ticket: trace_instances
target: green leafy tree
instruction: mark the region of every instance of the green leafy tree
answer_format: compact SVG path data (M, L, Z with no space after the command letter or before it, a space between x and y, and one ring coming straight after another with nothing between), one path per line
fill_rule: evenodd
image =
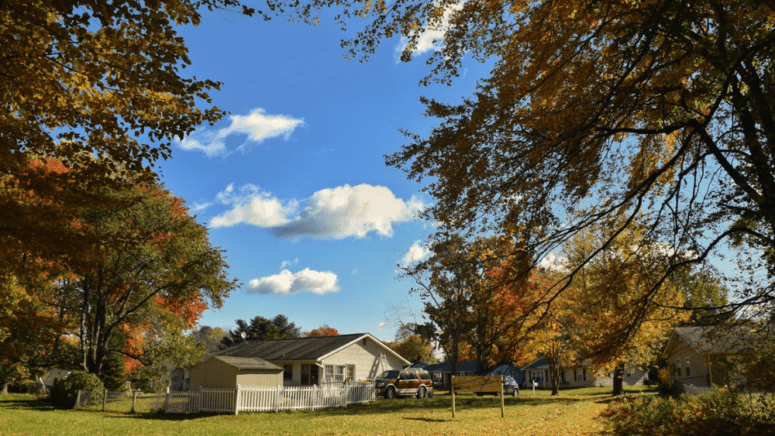
M74 323L72 332L77 339L81 351L80 364L87 371L100 375L105 357L111 353L120 353L144 363L144 343L152 330L181 330L193 328L201 313L209 307L219 307L236 285L236 279L228 280L222 249L210 245L206 228L188 215L182 201L156 185L140 186L133 190L112 193L119 198L132 197L132 207L84 209L75 225L78 231L105 242L91 247L82 253L81 267L51 273L55 280L42 280L36 284L35 296L43 303L65 314ZM122 349L111 346L115 337L122 338Z
M231 346L244 340L267 340L296 338L301 336L301 329L292 322L284 315L278 314L274 318L270 319L259 316L252 318L249 323L240 319L236 320L237 328L229 331L229 336L223 339L223 345L226 347ZM241 334L245 332L246 338L242 339Z
M98 377L94 374L83 371L73 371L65 378L55 381L51 394L51 400L57 407L64 408L73 408L79 391L99 392L104 391L105 387Z
M189 334L197 343L203 345L205 349L208 353L218 351L224 338L228 336L228 332L219 327L214 327L202 325Z

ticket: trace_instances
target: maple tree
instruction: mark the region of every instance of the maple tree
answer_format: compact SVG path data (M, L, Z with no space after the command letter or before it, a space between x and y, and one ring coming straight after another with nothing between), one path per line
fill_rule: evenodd
M209 245L206 228L188 215L182 201L158 185L138 185L134 190L106 193L118 197L132 197L131 208L96 208L82 209L72 227L95 243L80 253L82 258L77 267L49 263L49 276L26 283L40 302L70 320L71 330L60 331L62 335L71 334L77 338L80 349L79 363L86 371L100 375L105 357L110 353L120 353L142 364L148 363L145 346L159 336L193 328L202 312L209 307L219 307L236 285L236 279L228 280L222 249ZM118 348L114 346L116 337L123 338Z
M314 329L308 332L305 332L302 334L306 337L335 336L339 336L339 332L335 329L325 324L317 329Z
M251 16L252 11L235 0L116 1L80 0L43 0L30 2L0 1L0 93L3 103L0 114L0 242L4 247L0 260L0 268L15 268L25 254L77 261L83 240L64 230L82 207L102 205L117 198L104 197L98 188L129 189L132 183L149 183L156 179L153 169L156 161L170 157L172 141L192 132L199 124L216 122L225 113L210 104L210 91L218 89L221 83L187 76L181 71L190 63L183 39L177 33L177 26L199 24L201 8L230 10Z
M686 265L701 264L730 246L743 252L739 277L746 280L732 309L775 300L771 277L775 267L775 122L772 61L775 48L775 2L746 0L732 2L651 0L638 2L561 0L557 1L500 0L459 2L451 0L423 1L314 0L300 4L289 0L269 0L272 10L261 13L317 22L322 8L337 7L339 24L362 26L358 34L343 43L353 56L368 56L382 41L399 34L408 40L402 59L409 60L423 31L443 29L443 37L428 60L433 70L424 81L449 83L462 71L464 57L493 65L472 95L455 104L425 98L426 116L440 118L438 126L425 136L407 133L410 143L386 159L388 164L405 169L412 180L430 180L425 189L436 199L425 211L427 218L463 232L503 232L504 228L519 228L534 262L557 249L581 230L610 217L619 217L618 227L588 253L589 260L600 255L618 233L638 219L647 225L643 238L655 239L691 256L674 261L632 304L647 303L668 278ZM754 271L768 271L769 283L763 286ZM630 322L642 323L646 310L639 310Z

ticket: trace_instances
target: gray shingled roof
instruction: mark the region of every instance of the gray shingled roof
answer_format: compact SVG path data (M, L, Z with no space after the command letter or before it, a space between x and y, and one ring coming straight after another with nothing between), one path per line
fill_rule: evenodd
M524 367L521 368L521 370L533 370L545 367L548 367L548 363L545 357L540 357L542 358L537 359L528 365Z
M238 369L256 369L279 370L277 371L284 369L261 358L250 357L217 356L212 357Z
M451 371L451 362L443 362L438 364L429 365L424 368L427 372L450 373ZM462 361L458 363L457 372L474 372L476 369L476 361Z
M320 337L313 337L260 341L249 341L237 344L217 353L218 356L251 357L256 357L270 361L314 361L366 335L365 333Z
M675 333L688 344L698 352L702 354L729 354L750 352L757 348L760 341L766 338L766 331L754 331L749 327L683 327L675 328Z

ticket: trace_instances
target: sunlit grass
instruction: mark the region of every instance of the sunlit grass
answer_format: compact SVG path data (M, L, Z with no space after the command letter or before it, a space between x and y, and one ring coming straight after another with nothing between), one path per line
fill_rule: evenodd
M277 413L241 413L237 415L194 415L134 414L110 412L54 410L47 403L25 395L11 395L0 398L0 435L154 434L218 435L257 434L321 435L338 434L383 434L390 435L413 434L444 434L585 435L596 434L602 430L601 422L596 418L610 399L611 388L587 388L564 391L558 397L549 397L550 391L538 390L534 398L530 392L523 390L520 397L505 399L505 418L501 418L499 398L491 397L477 397L469 393L457 396L457 411L455 419L451 413L451 397L445 393L438 393L434 399L419 400L410 398L387 401L381 400L366 404L341 408L312 411L288 411Z

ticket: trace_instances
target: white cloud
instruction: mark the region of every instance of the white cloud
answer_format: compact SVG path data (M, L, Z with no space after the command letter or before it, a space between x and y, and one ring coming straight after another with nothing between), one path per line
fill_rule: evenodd
M406 202L398 198L386 187L363 184L355 186L346 185L331 189L320 190L304 201L305 207L297 213L299 202L296 200L282 201L253 185L246 185L240 188L240 194L235 196L233 185L229 185L226 190L218 194L217 198L221 203L234 205L232 209L214 218L210 224L214 227L230 226L240 223L245 223L271 229L279 238L296 239L304 236L319 239L341 239L349 237L363 238L372 231L379 235L389 237L393 234L393 223L413 220L424 207L423 202L415 197Z
M209 156L214 156L228 153L224 140L231 135L243 135L247 137L245 142L236 149L244 153L249 151L252 146L271 138L282 137L287 140L295 129L304 124L303 119L298 119L283 115L269 115L265 113L264 109L256 108L247 115L230 115L231 124L227 127L213 131L211 130L197 131L179 142L179 147L185 150L201 150Z
M287 216L295 212L299 204L294 200L283 202L253 184L248 184L241 187L238 194L235 194L233 184L230 184L225 190L217 194L216 198L221 204L233 205L232 209L214 218L211 223L211 227L226 227L241 223L246 223L261 227L269 228L283 225L289 222Z
M440 21L433 23L428 23L419 37L416 46L413 51L414 55L432 51L440 51L444 48L443 41L446 32L450 26L450 18L453 13L462 9L463 5L462 2L448 6L450 7L445 11ZM402 37L396 49L398 59L409 43L408 37Z
M566 258L557 256L551 253L546 256L539 262L537 266L544 269L551 271L558 272L566 272L568 267L568 261Z
M337 284L337 275L332 272L321 272L312 270L306 268L303 270L292 274L289 270L285 269L278 274L266 277L254 279L249 282L249 286L248 293L268 295L289 295L296 294L300 292L308 292L320 295L338 291L339 287Z
M407 252L404 255L401 262L402 266L407 266L415 262L418 262L424 259L430 254L430 250L426 246L422 245L420 240L414 242Z
M294 265L298 263L298 258L297 258L292 261L288 260L284 260L281 264L281 268L284 268L288 266Z
M200 212L206 209L212 205L212 204L214 204L209 202L201 204L196 202L191 206L189 208L189 212L194 213Z
M387 327L388 323L383 321L378 324L377 331L381 331L382 330L386 327Z

